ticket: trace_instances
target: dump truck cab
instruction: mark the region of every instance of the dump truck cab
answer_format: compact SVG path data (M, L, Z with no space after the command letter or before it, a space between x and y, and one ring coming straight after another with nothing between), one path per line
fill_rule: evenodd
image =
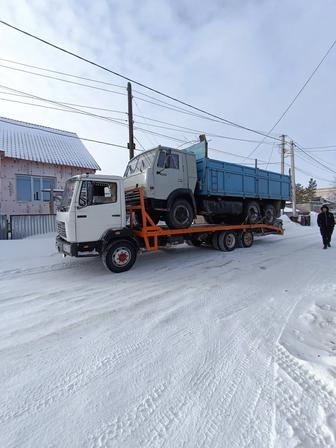
M157 222L161 219L165 220L169 226L177 228L189 227L196 215L196 206L194 194L197 181L196 159L193 153L162 146L157 146L159 147L143 152L128 163L124 176L125 184L125 189L143 187L146 200L146 205L153 220Z

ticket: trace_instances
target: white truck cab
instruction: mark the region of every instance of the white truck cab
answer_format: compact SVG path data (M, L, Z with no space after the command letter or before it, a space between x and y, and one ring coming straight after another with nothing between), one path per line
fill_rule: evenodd
M196 215L196 207L194 194L197 181L196 160L194 153L162 146L143 152L131 160L128 164L124 175L125 183L125 188L130 188L143 187L146 200L146 207L155 223L161 219L166 221L169 227L174 228L185 228L190 226Z
M71 178L67 181L61 202L57 210L56 223L57 234L56 245L60 253L76 257L101 255L104 263L108 269L114 272L122 272L129 269L135 262L139 247L138 242L131 231L126 225L126 210L124 184L123 178L118 176L92 175L80 175Z
M61 202L57 212L57 228L59 235L69 242L86 242L97 241L101 239L103 234L109 229L122 229L126 227L126 213L124 187L124 183L122 178L118 176L90 175L80 175L71 178L67 181Z

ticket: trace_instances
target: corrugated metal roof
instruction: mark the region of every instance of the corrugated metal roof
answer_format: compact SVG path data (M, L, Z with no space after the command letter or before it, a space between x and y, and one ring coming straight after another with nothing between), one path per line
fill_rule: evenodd
M83 168L100 169L100 167L75 133L24 122L6 118L0 116L0 150L5 151L5 156L14 158L46 163L71 166Z

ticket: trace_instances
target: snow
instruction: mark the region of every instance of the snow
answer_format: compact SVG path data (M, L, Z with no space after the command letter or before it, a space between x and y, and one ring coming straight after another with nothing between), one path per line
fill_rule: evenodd
M336 447L336 399L335 378L336 314L335 247L323 251L318 228L301 226L285 219L286 235L257 238L253 247L226 253L204 248L178 247L140 256L134 268L127 273L114 275L106 271L99 259L64 259L54 252L54 236L17 241L0 241L0 397L0 447L116 447L120 448L157 447L229 447Z
M99 166L75 133L24 122L2 117L0 117L0 150L4 151L6 157L60 165L65 165L83 168L87 168L99 170Z

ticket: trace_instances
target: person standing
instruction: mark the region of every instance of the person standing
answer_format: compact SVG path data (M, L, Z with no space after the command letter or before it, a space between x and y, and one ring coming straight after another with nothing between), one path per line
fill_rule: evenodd
M334 216L329 210L328 206L324 204L321 208L321 214L320 212L317 219L317 223L320 229L321 234L323 242L323 249L326 249L331 246L331 238L334 228L335 224L335 220Z

